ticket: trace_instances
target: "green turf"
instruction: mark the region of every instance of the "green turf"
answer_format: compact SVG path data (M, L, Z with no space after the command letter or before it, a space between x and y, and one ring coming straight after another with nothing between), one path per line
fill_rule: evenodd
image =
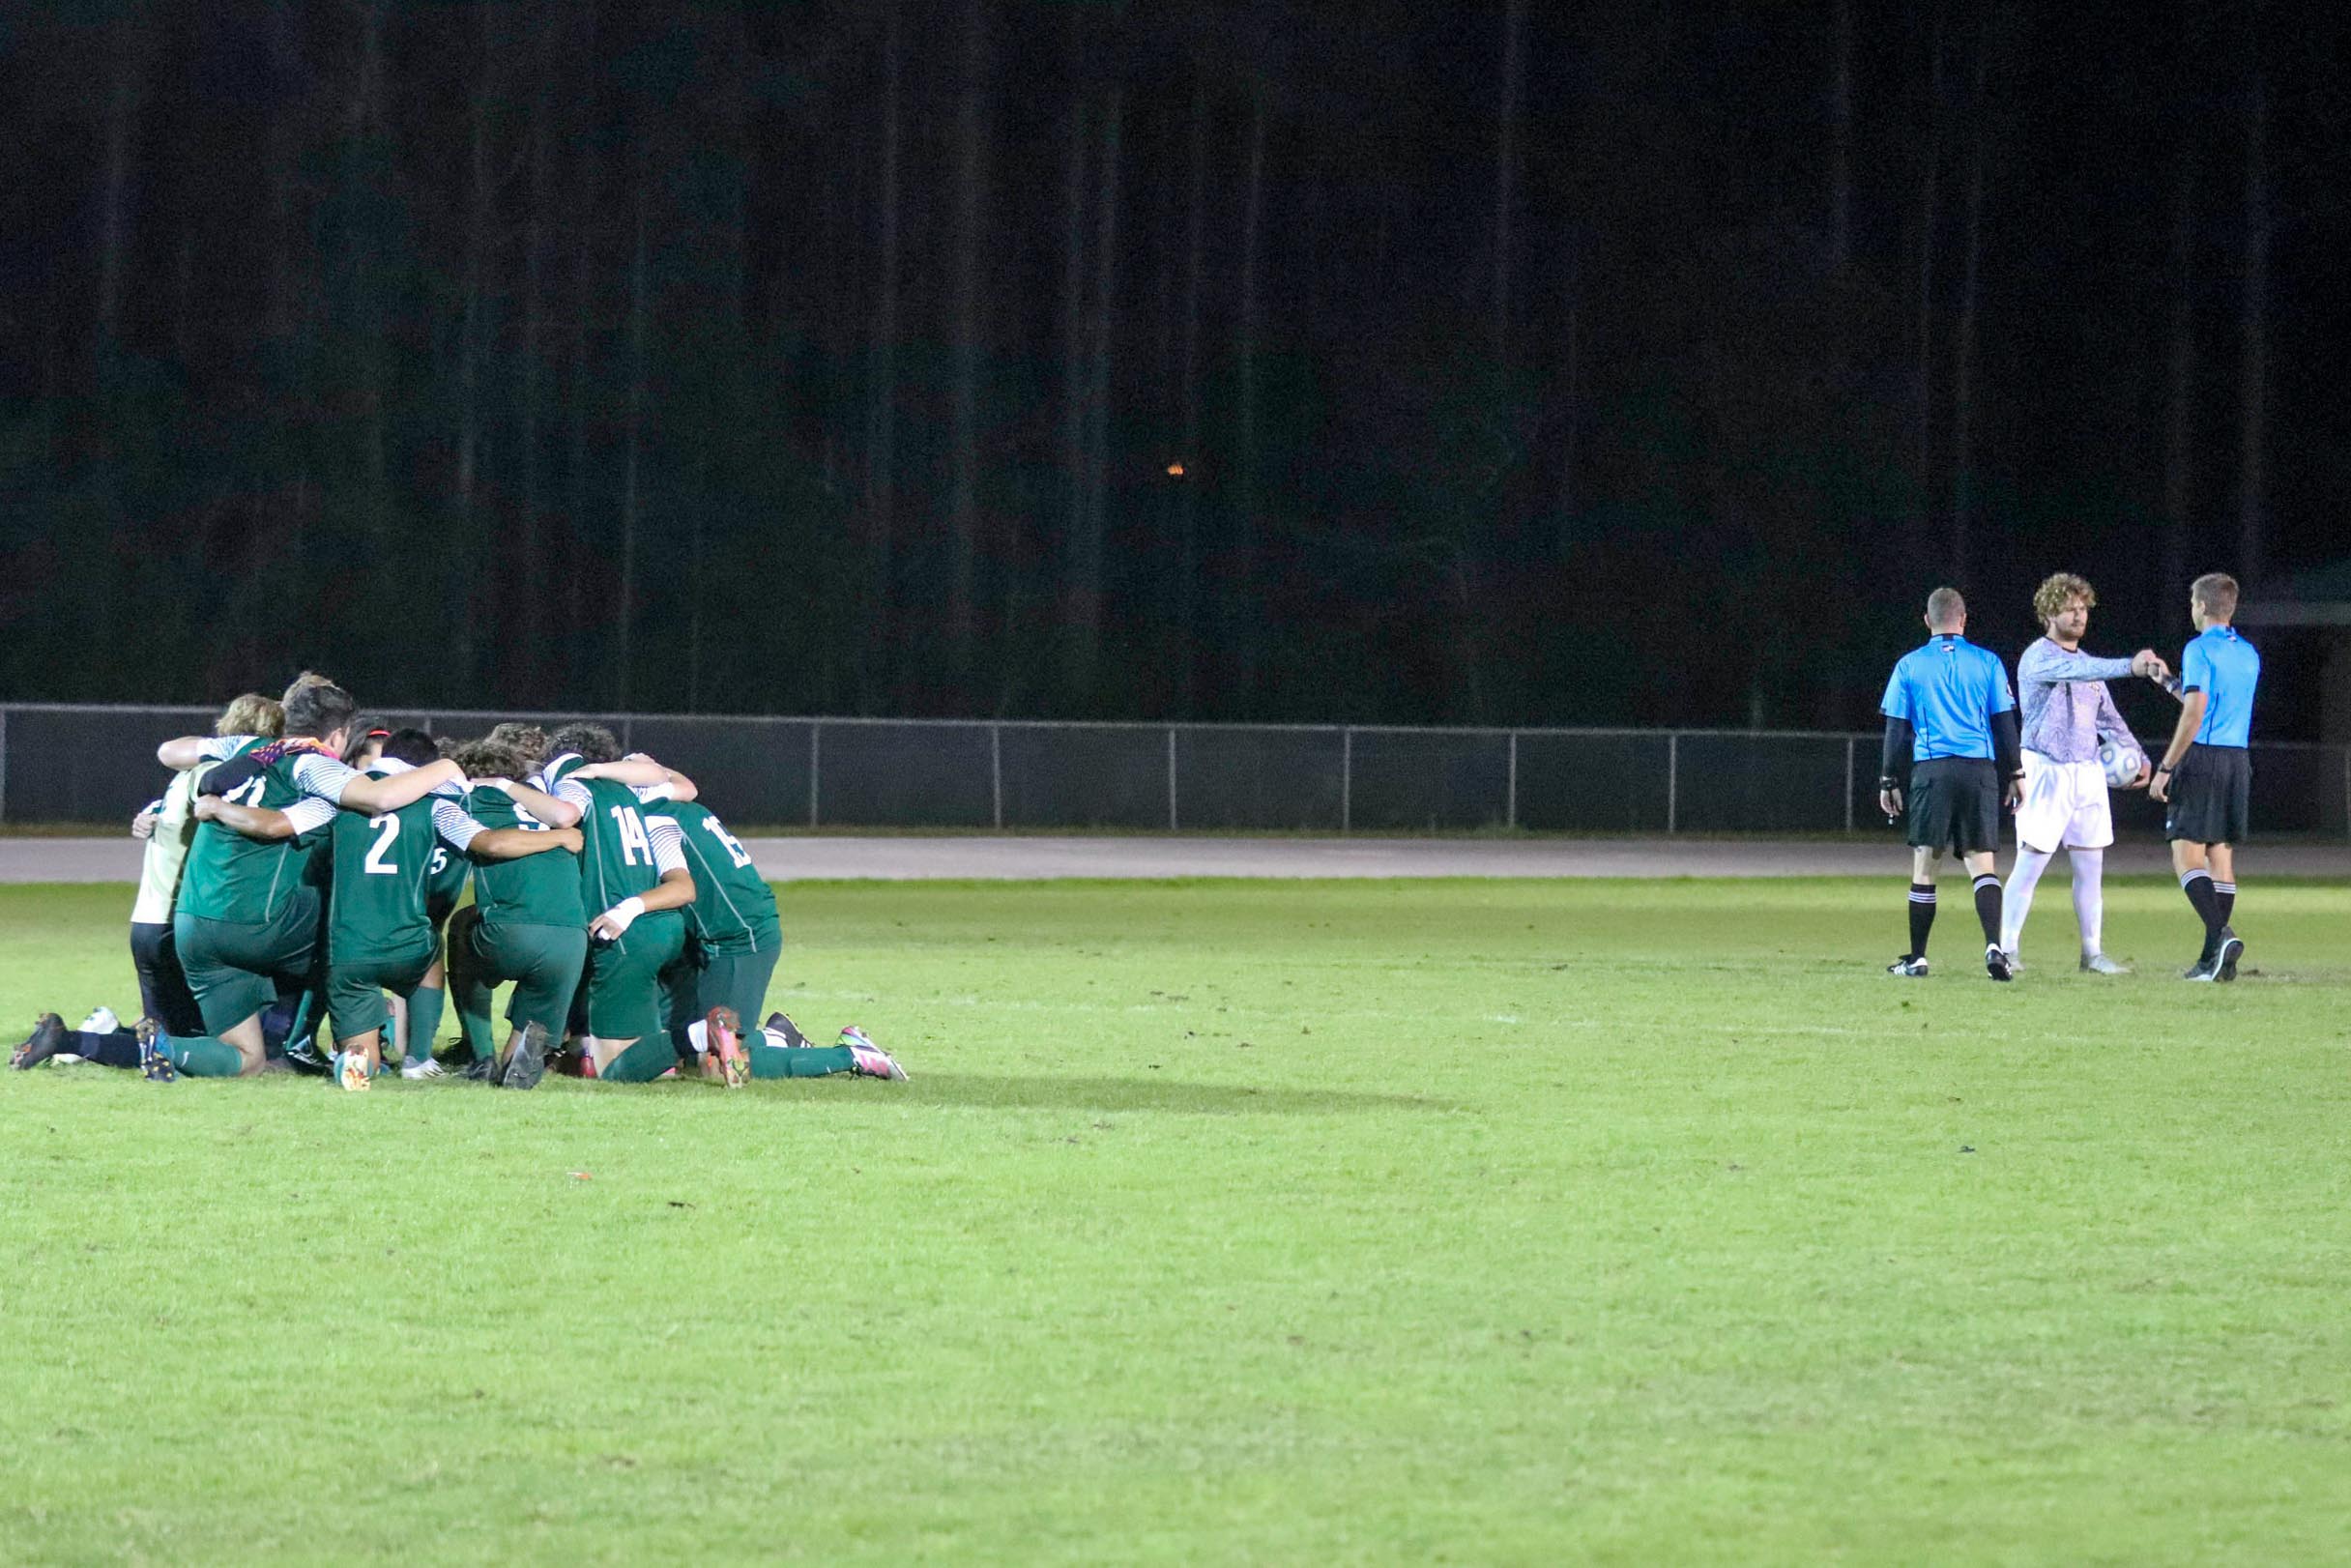
M914 1081L548 1088L525 1097L450 1083L345 1095L309 1080L160 1087L93 1066L0 1077L0 1559L14 1561L1610 1562L2320 1562L2351 1554L2351 1013L2350 888L2249 883L2239 913L2255 973L2231 989L2176 982L2193 935L2177 889L2148 882L2112 889L2109 947L2142 967L2114 982L2075 973L2062 870L2045 886L2018 985L1987 981L1968 911L1952 900L1926 983L1884 977L1904 916L1900 873L1875 883L1401 883L788 886L778 1001L813 1032L855 1020L902 1053ZM0 890L0 1017L131 1002L119 888Z

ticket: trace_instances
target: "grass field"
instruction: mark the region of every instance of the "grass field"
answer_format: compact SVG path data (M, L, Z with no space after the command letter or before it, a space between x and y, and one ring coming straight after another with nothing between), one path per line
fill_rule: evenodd
M2062 871L2042 893L2018 985L1991 985L1959 901L1942 916L1931 981L1884 977L1903 918L1901 882L791 885L776 1000L814 1032L856 1020L900 1053L914 1081L546 1088L526 1097L450 1083L346 1096L310 1080L158 1086L94 1066L0 1075L0 1561L1088 1562L2320 1562L2351 1559L2350 887L2264 884L2248 869L2249 976L2232 989L2177 983L2193 936L2177 889L2150 882L2111 889L2108 947L2142 966L2120 981L2075 973ZM120 888L0 888L0 1017L132 1002Z

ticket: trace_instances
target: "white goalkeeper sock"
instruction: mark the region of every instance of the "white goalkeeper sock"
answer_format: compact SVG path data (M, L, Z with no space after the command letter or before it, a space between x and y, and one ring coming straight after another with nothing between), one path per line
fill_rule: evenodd
M685 1031L689 1043L696 1054L708 1054L707 1020L696 1020L687 1026Z
M2103 849L2076 849L2069 851L2072 866L2072 893L2080 935L2081 952L2086 956L2103 952Z
M2005 951L2016 953L2036 886L2054 855L2020 845L2005 887L2000 944Z

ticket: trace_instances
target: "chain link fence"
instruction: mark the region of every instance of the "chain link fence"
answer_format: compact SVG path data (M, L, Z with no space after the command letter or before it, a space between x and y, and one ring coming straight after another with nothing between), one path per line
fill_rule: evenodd
M549 725L587 717L690 775L730 822L747 828L1180 830L1419 833L1490 829L1587 833L1839 833L1873 824L1879 737L1871 733L1495 729L899 720L711 715L536 715L459 711L391 711L380 717L442 734L476 735L501 719L522 717ZM0 707L0 824L117 826L160 791L165 779L153 755L164 739L208 730L213 709L21 705ZM2351 837L2351 747L2278 743L2253 746L2253 821L2264 834ZM2162 806L2135 793L2115 796L2118 829L2160 831Z

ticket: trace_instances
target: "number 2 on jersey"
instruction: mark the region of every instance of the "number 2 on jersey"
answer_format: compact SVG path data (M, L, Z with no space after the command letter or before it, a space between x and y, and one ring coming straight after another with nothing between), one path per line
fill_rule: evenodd
M377 839L366 855L363 863L365 874L398 875L398 867L386 861L385 857L397 839L400 824L397 815L386 814L369 819L369 827L377 831Z

